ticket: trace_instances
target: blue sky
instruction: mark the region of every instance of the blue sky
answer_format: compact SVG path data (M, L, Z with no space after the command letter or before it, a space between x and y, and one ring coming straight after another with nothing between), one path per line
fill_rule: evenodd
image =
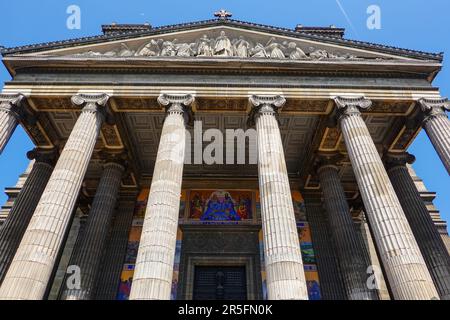
M450 50L448 14L450 13L450 1L444 0L316 0L312 1L290 0L267 1L263 0L229 0L225 1L207 0L174 1L122 0L15 0L0 2L0 10L3 14L0 20L0 44L7 47L65 39L97 34L101 32L101 24L114 22L121 23L141 23L148 22L155 26L200 20L212 18L212 13L222 8L232 12L235 19L283 27L292 28L298 23L308 26L328 26L332 24L347 29L346 34L347 38L367 41L432 52L446 52L449 56ZM409 151L418 157L414 167L429 190L439 193L435 203L446 221L450 218L450 178L436 154L425 133L421 132ZM19 126L0 158L0 190L5 187L14 185L19 175L26 167L28 162L25 153L34 146ZM442 96L450 96L450 63L446 57L443 70L433 84L440 87ZM69 30L66 26L67 15L66 10L69 5L78 5L81 10L81 30ZM367 8L371 5L378 5L381 10L381 30L368 30L366 23L368 17ZM0 66L0 84L11 78L4 68ZM6 200L4 194L0 191L0 204Z

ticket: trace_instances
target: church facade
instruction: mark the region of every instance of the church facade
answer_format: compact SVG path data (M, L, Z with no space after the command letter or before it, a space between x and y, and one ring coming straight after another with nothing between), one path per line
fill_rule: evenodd
M11 75L0 96L0 153L4 148L16 127L21 124L36 147L28 152L30 164L15 186L5 190L9 198L0 213L0 299L120 299L210 299L411 300L450 299L450 243L445 224L433 204L435 193L428 191L411 166L415 158L407 150L421 129L425 130L446 169L450 173L450 122L446 114L450 104L432 83L442 67L443 55L344 39L344 29L329 27L280 28L231 19L223 10L212 20L157 27L146 24L114 24L102 26L103 35L2 49L3 63Z

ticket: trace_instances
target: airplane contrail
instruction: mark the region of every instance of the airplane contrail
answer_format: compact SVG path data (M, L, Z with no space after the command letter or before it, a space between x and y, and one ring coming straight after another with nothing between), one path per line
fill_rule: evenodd
M359 37L358 33L355 28L353 24L350 19L345 10L340 2L340 0L336 0L336 2L340 9L346 19L352 30L355 34L358 38Z

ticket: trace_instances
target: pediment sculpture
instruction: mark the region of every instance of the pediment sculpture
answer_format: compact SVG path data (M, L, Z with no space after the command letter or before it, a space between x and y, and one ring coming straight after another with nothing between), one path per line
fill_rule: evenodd
M296 42L288 41L278 42L275 37L270 38L267 43L254 42L242 36L230 39L226 34L225 31L221 31L217 38L211 38L206 34L200 37L197 41L188 43L175 40L154 39L135 50L129 48L127 44L121 43L118 49L108 51L103 53L95 51L74 54L75 56L102 57L206 57L227 57L250 58L284 59L299 60L306 59L313 60L336 59L342 60L357 59L364 59L348 53L338 54L322 49L311 47L305 52Z

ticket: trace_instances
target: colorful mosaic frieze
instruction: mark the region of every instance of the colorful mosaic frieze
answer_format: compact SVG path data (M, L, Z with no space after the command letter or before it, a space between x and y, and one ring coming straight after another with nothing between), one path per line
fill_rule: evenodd
M253 193L250 191L237 191L215 190L194 190L189 193L189 219L204 221L238 221L252 219L253 217Z

